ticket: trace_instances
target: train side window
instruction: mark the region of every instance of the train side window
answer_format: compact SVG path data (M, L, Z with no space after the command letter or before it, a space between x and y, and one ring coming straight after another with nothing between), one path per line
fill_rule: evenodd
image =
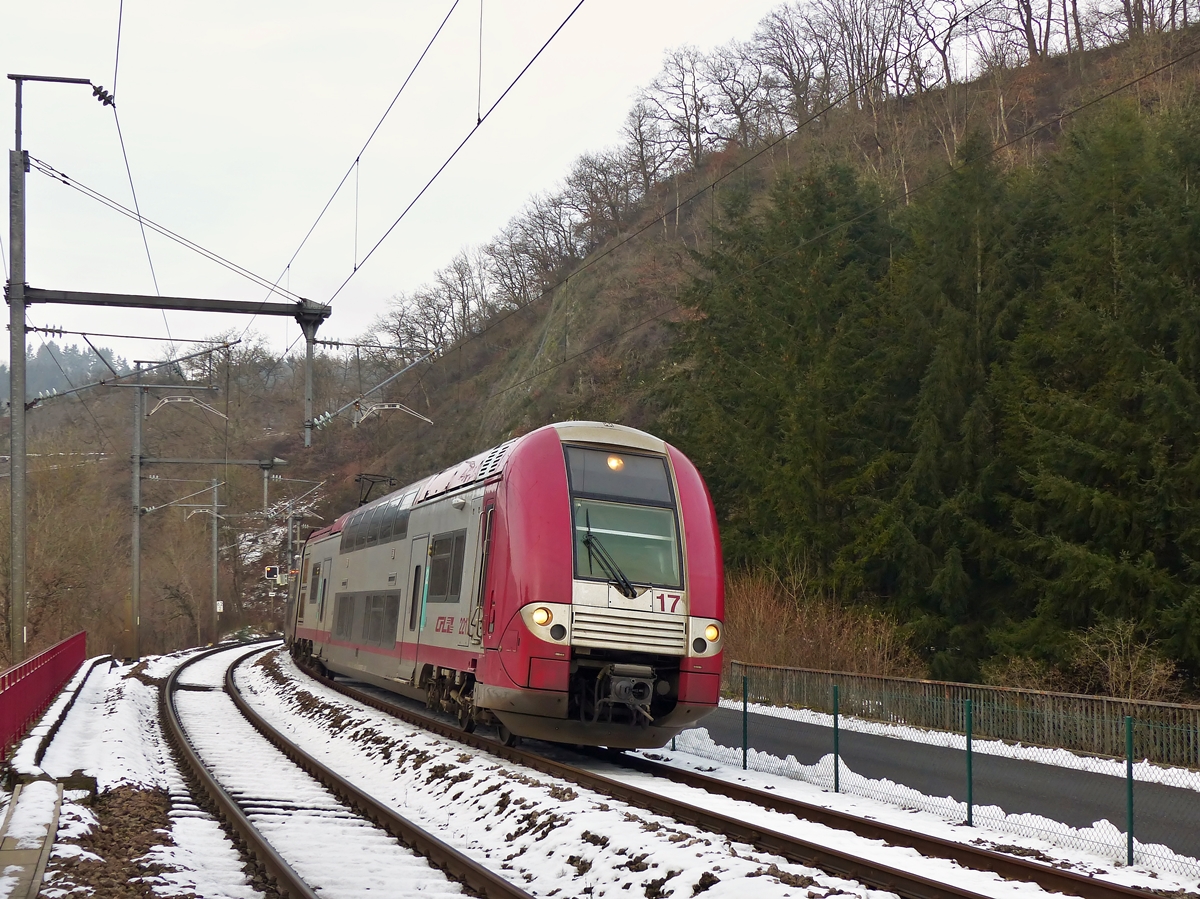
M383 505L376 508L371 518L367 533L366 545L371 546L375 545L382 540L381 535L381 531L390 507L387 505Z
M361 517L361 513L356 513L347 520L343 528L340 550L343 553L351 551L355 548L355 536L358 523Z
M378 506L366 512L364 517L360 522L355 535L355 549L361 549L368 545L368 535L372 521L376 514Z
M364 642L379 646L383 639L385 612L385 601L383 595L373 595L366 597L362 628L362 638Z
M382 509L379 517L380 521L378 539L379 544L389 542L391 538L393 525L396 511L399 502L399 498L389 501Z
M400 607L400 594L389 594L385 596L384 627L381 644L388 648L394 646L399 621Z
M319 562L313 564L312 568L311 585L308 601L309 605L317 602L318 596L318 586L320 579L321 565Z
M321 581L319 590L318 599L319 604L317 614L317 621L322 622L324 615L324 611L326 592L326 588L328 581L328 576Z
M461 595L462 578L465 559L466 545L466 529L456 532L454 539L454 547L451 568L451 574L450 595L447 599L448 602L458 602Z
M353 627L355 598L351 595L336 595L334 639L351 640Z
M459 531L438 535L433 538L430 562L428 603L456 603L460 601L462 575L466 544L466 529Z
M410 514L410 510L406 509L397 509L393 526L391 540L398 540L405 539L408 534L408 525Z
M422 566L416 565L414 571L414 578L412 587L410 617L408 626L409 630L415 630L417 623L419 613L421 585Z

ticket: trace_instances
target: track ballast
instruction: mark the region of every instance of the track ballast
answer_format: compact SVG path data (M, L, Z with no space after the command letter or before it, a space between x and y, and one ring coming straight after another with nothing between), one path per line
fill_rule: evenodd
M163 686L160 697L163 725L189 770L220 815L241 838L245 851L262 866L269 882L281 894L298 899L360 895L373 886L383 895L453 896L467 891L491 899L528 899L530 895L381 804L302 751L253 712L238 693L232 674L238 662L263 651L240 646L215 649L193 658L176 670Z

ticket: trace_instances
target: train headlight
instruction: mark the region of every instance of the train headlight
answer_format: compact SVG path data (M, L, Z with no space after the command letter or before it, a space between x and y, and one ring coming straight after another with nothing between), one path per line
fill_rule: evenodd
M709 624L705 629L704 636L707 641L714 644L720 637L720 630L716 624Z
M614 455L607 458L607 464L610 469L615 472L619 472L623 470L625 463L623 458Z
M531 614L531 619L536 625L543 626L548 625L553 619L552 613L549 608L541 607L537 607Z

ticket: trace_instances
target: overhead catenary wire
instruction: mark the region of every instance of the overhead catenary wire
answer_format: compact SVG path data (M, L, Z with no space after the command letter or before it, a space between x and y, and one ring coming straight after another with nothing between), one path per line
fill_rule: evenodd
M106 338L128 340L169 341L183 343L201 343L222 344L224 340L213 338L203 338L181 339L177 340L159 335L148 336L144 335L132 335L105 333L88 331L87 332L67 330L62 328L52 327L39 327L28 325L26 331L62 336L75 336L97 338Z
M114 57L114 71L111 96L107 103L112 109L127 177L143 243L156 295L161 296L160 290L154 265L147 238L145 225L140 213L140 209L116 103L116 98L123 19L123 0L120 0L119 4L116 43ZM164 308L161 313L168 337L172 336Z
M287 359L288 355L304 335L301 333L296 336L280 355L278 358L271 363L261 377L265 384L275 370ZM241 399L234 408L235 413L240 411L246 402L246 399ZM226 395L227 408L226 409L226 415L229 416L228 401L228 389ZM227 418L226 429L228 429L228 420Z
M84 340L89 347L107 368L116 376L120 375L108 360L100 352L86 335L82 335Z
M186 500L203 494L207 494L213 489L225 486L225 482L220 482L206 487L189 494L182 496L156 506L152 506L146 507L142 512L146 514L181 503Z
M45 397L36 398L27 404L30 408L41 405L50 400L59 399L78 394L86 390L115 385L135 376L137 371L115 377L96 381ZM240 343L240 339L223 343L217 346L210 347L193 354L152 364L139 371L143 375L159 369L177 365L182 362L207 354L230 348ZM158 386L171 386L169 385L154 385Z
M399 216L367 253L327 301L327 305L331 305L333 301L347 285L357 272L382 244L445 169L521 79L582 6L585 0L579 1L484 114L404 209ZM299 339L298 337L267 371L267 376L282 362L286 355ZM346 175L353 170L353 165ZM246 329L251 325L248 321Z
M95 425L104 443L111 448L113 444L107 432L100 423L83 397L79 397L82 406ZM53 348L47 342L44 336L39 335L43 345L61 373L64 380L74 392L76 387L66 372L56 355Z
M117 86L121 40L123 20L123 0L119 0L118 18L116 40L116 44L114 58L114 72L112 82L112 92L115 97Z
M114 461L117 457L111 455L105 458L88 460L77 462L51 465L44 468L29 469L27 474L35 474L62 470L66 469L83 467L88 465L99 464ZM0 479L11 477L11 473L8 471L0 472ZM30 457L37 455L30 453Z
M365 152L441 33L461 0L454 0L443 18L377 123L356 155L355 160L347 169L286 264L283 271L274 283L278 285L287 273L290 279L290 269L338 195ZM253 315L242 332L244 337L253 321Z
M488 109L478 120L425 184L404 208L396 219L363 257L361 261L332 294L327 302L331 304L359 271L384 242L482 126L495 110L503 101L583 5L586 0L578 0L578 2Z
M483 28L484 0L479 0L479 27L478 50L477 105L477 125L482 121L481 111L482 107L482 74L483 52Z
M66 174L44 161L30 155L29 160L33 169L76 190L121 214L139 221L152 230L244 278L289 300L302 303L303 298L273 283L267 279L171 230L145 217Z

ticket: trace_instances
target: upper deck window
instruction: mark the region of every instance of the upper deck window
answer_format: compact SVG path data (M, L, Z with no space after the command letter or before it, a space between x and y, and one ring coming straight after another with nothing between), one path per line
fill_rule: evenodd
M572 495L649 505L674 506L673 497L664 457L622 452L588 449L567 445L566 456Z

